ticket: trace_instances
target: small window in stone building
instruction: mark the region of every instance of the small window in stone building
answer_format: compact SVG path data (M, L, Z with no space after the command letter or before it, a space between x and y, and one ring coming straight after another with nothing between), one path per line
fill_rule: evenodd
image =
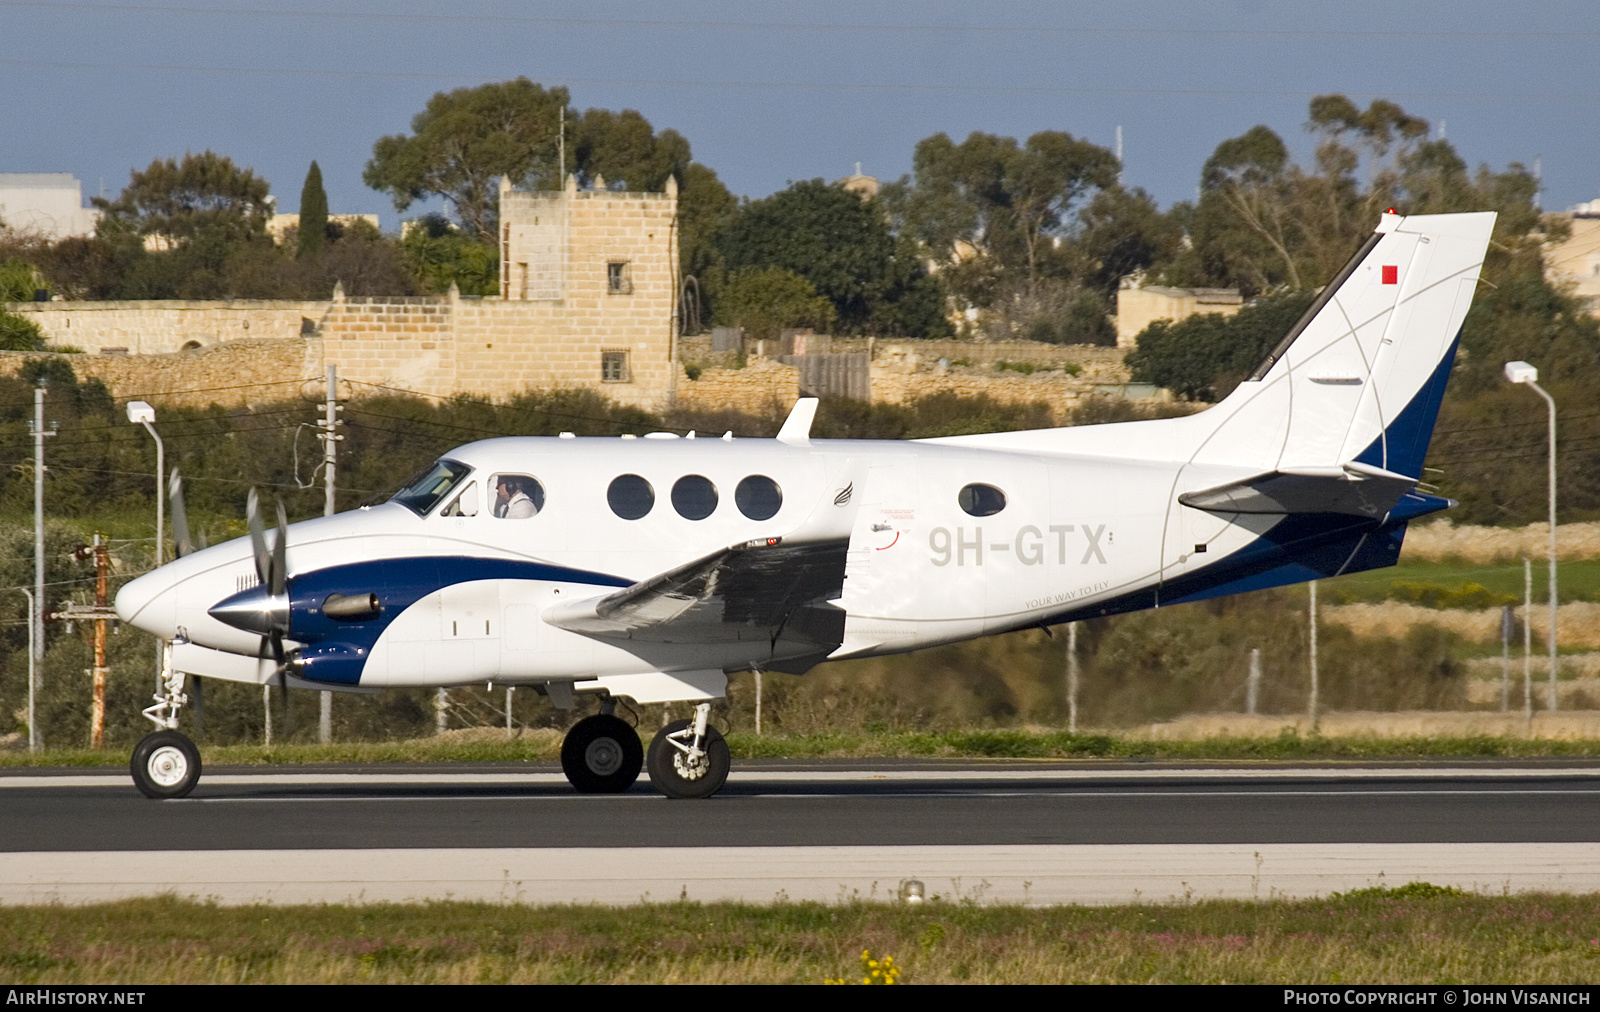
M607 276L608 292L612 294L631 294L632 288L630 266L628 262L622 261L614 261L607 264Z
M602 382L626 382L630 381L628 362L628 352L624 350L602 351Z

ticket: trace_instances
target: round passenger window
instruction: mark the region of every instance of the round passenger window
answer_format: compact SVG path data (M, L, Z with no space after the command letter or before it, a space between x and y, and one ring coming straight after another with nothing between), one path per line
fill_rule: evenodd
M958 494L958 503L963 511L972 516L981 517L997 514L1006 507L1006 495L999 489L991 485L974 483L964 486Z
M737 508L746 517L752 520L762 521L772 518L782 506L782 491L774 480L764 475L751 475L741 480L737 485L735 496Z
M615 514L624 519L637 520L648 514L653 507L655 500L653 488L647 480L635 474L625 474L614 479L610 484L607 494L608 503Z
M714 484L707 478L697 475L689 475L679 479L672 488L671 498L674 509L682 516L691 520L702 520L713 513L718 503L718 493Z

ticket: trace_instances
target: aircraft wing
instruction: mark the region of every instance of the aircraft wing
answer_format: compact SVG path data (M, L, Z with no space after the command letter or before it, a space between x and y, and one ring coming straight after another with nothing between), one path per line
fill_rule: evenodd
M555 605L542 614L545 621L557 627L597 637L657 643L761 642L775 648L780 638L790 647L814 647L822 653L830 652L842 642L845 611L828 602L841 594L848 539L831 538L794 543L773 537L730 546L605 596Z
M1417 479L1352 461L1341 468L1301 468L1277 470L1208 489L1183 493L1178 497L1181 504L1197 509L1222 513L1273 514L1331 513L1368 517L1383 517L1416 485Z

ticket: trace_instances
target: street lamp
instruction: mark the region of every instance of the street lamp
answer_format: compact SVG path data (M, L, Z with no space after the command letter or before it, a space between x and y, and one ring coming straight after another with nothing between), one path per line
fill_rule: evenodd
M37 727L35 702L36 682L35 634L37 623L33 617L38 614L34 592L26 588L16 588L27 597L30 616L29 625L27 716L29 730L28 751L32 753L38 752L39 740Z
M1538 372L1535 366L1523 361L1512 361L1504 365L1505 376L1510 382L1529 386L1546 401L1548 409L1548 444L1549 572L1549 671L1548 708L1552 711L1557 710L1557 532L1556 525L1557 503L1556 457L1557 435L1556 407L1553 398L1537 384Z
M163 562L164 548L164 445L153 424L155 420L155 409L146 401L130 401L126 408L128 418L130 422L142 424L155 440L157 449L156 492L157 527L155 557L155 564L158 568Z

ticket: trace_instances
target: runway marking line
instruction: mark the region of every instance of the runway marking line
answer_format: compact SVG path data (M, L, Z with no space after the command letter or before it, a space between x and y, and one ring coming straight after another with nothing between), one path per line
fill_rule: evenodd
M1001 769L997 770L866 770L734 771L727 782L732 785L772 783L938 782L1044 780L1076 781L1221 780L1270 780L1537 779L1600 778L1600 768L1393 768L1289 768L1274 769L1056 770ZM500 773L316 773L215 774L202 776L202 783L215 786L284 785L404 785L565 784L565 775L555 772ZM20 788L121 786L130 783L129 775L120 773L0 776L0 789Z
M1536 796L1600 795L1600 788L1586 789L1555 788L1534 790L1476 789L1467 787L1451 790L1429 790L1315 791L1270 790L1252 791L1015 791L901 792L854 795L769 793L725 795L724 800L742 799L765 800L796 800L811 799L837 801L847 798L880 799L1018 798L1029 797L1089 800L1142 798L1161 799L1184 798L1389 797ZM220 804L227 803L409 802L492 801L606 801L611 799L666 800L655 793L634 792L604 795L563 794L555 795L488 795L362 796L192 797L176 799L176 803Z

